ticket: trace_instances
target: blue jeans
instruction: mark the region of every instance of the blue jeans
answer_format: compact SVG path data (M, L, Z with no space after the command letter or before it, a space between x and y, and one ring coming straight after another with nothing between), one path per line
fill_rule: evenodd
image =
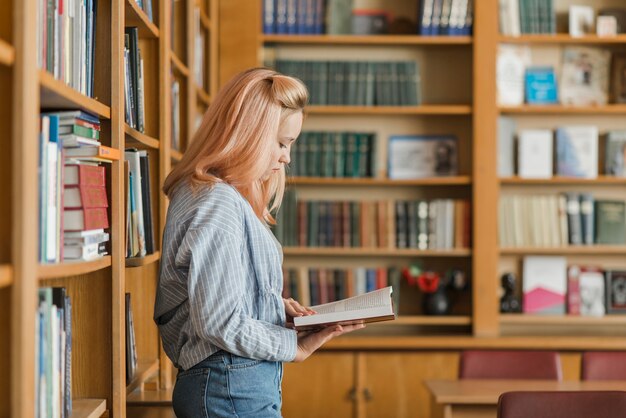
M248 359L231 354L223 351L219 351L188 370L179 371L173 393L173 407L177 418L204 418L239 417L272 418L281 417L281 397L282 363Z

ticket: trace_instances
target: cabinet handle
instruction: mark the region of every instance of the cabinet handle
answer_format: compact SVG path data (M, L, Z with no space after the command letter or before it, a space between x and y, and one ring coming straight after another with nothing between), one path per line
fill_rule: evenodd
M365 400L367 401L371 401L373 398L373 396L369 388L365 388L364 390L363 388L363 395Z
M354 387L350 389L348 395L349 400L353 402L356 402L357 398L357 391L355 387Z

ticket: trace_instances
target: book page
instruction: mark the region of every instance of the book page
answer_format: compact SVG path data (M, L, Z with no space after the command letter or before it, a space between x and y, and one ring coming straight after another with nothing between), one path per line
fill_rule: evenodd
M380 307L384 307L390 304L389 290L385 288L376 291L339 301L312 307L311 308L319 314L325 314L358 310Z

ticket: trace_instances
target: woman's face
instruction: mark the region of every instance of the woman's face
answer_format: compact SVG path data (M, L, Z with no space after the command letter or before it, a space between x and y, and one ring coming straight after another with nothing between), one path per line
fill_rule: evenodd
M264 179L268 179L270 175L278 173L282 166L290 162L290 153L292 144L300 134L302 126L303 120L302 112L296 112L286 117L282 124L279 127L278 133L275 145L272 150L271 164L265 174Z

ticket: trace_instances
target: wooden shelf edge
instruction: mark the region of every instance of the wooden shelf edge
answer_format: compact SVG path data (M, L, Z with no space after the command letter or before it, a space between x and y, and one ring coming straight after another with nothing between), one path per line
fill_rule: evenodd
M556 325L561 326L570 325L574 326L587 325L626 325L626 316L622 315L607 315L600 317L565 315L543 315L521 314L500 314L500 323L508 325Z
M0 39L0 64L6 66L12 66L15 60L15 51L14 47L5 41Z
M416 325L439 326L454 326L471 325L472 321L471 316L429 316L399 315L395 321L380 322L380 325Z
M152 38L159 39L159 30L155 23L150 20L147 15L134 0L126 0L125 16L126 18L125 26L137 26L139 30L139 34L140 38Z
M211 100L209 94L200 87L196 86L197 97L199 101L200 101L206 105L207 107L210 106Z
M9 264L0 264L0 288L7 287L13 284L13 273L12 266Z
M200 22L203 28L207 30L207 31L211 31L212 29L212 25L211 20L205 12L205 11L201 9L199 10L200 14Z
M111 266L111 256L105 256L96 260L85 262L66 262L55 264L40 264L39 266L38 273L39 279L47 279L80 275L91 273Z
M160 253L161 252L157 251L152 254L150 254L144 257L140 257L126 258L125 260L125 264L127 268L132 268L150 265L151 264L160 260Z
M159 144L159 140L155 138L151 137L132 128L126 123L124 125L124 131L127 137L134 141L142 144L148 147L158 150L160 146Z
M582 246L554 247L538 247L500 248L500 255L515 255L538 254L547 254L580 255L626 255L626 245L594 245Z
M174 149L170 150L171 155L171 159L177 162L181 161L183 156L183 155L180 151L172 150Z
M83 399L72 399L72 411L71 418L99 418L105 413L106 409L106 399L90 399L87 398Z
M509 106L500 106L499 109L500 113L507 114L590 114L626 115L626 105L622 104L606 104L608 105L596 106L577 106L555 105L531 105Z
M626 35L618 35L610 37L602 37L595 35L588 35L581 37L574 37L564 33L560 33L556 34L525 34L518 36L500 36L500 42L505 43L516 43L551 44L559 43L568 44L626 44Z
M131 382L127 385L126 390L126 394L129 394L139 387L151 377L158 372L159 368L159 360L157 359L153 361L147 361L139 362L135 375Z
M378 114L383 115L470 115L472 112L472 105L430 105L426 104L415 106L371 106L325 105L310 105L305 108L305 113L312 114L341 114L374 115Z
M392 248L354 248L332 247L283 247L284 255L295 256L366 256L403 257L470 257L472 252L471 249L431 250L402 249Z
M291 177L287 179L288 184L301 185L310 185L363 186L428 186L451 185L467 185L471 184L471 180L470 176L452 176L450 177L439 177L405 180L397 180L385 178L335 178L313 177Z
M127 395L127 405L132 406L172 406L172 401L173 387L168 389L161 389L154 391L144 391L136 390Z
M546 179L531 179L516 177L518 176L512 177L500 178L500 183L506 185L510 184L521 185L568 184L588 184L597 185L602 184L613 185L626 185L626 177L607 176L601 175L593 179L569 177L562 177L556 176Z
M174 51L170 51L170 55L172 64L173 64L175 69L181 74L186 77L189 77L189 69L175 53Z
M473 41L472 37L468 36L431 36L409 35L289 35L265 34L261 36L261 41L267 43L306 44L333 44L356 45L434 45L440 46L449 45L470 45Z
M110 107L103 104L96 99L88 97L68 86L61 81L55 79L53 75L44 70L40 70L39 75L39 79L41 88L40 99L41 108L62 109L70 109L79 108L99 116L106 119L110 119L111 115Z

